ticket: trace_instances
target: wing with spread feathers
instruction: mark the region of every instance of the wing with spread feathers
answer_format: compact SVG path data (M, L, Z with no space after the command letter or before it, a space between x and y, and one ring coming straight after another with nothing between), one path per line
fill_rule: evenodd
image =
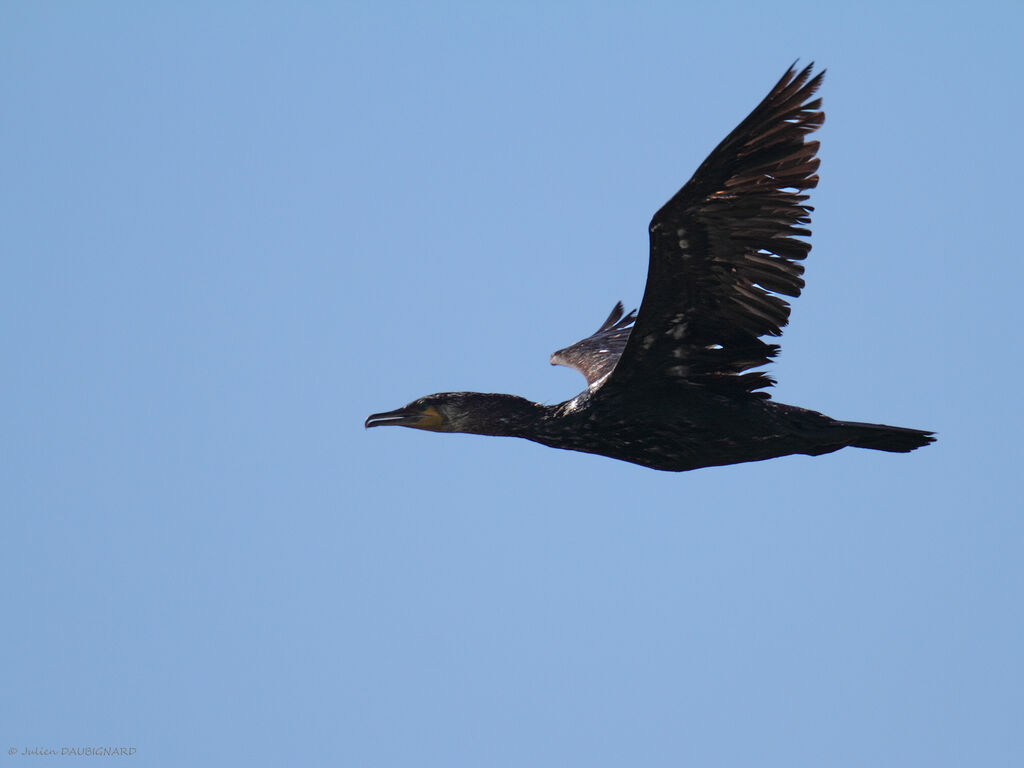
M825 73L810 76L813 64L799 72L791 68L752 113L715 148L687 184L656 213L651 222L649 269L645 292L632 332L611 376L602 384L602 391L626 387L635 382L665 385L699 386L728 395L751 394L774 383L764 372L749 370L765 365L779 348L762 340L763 336L779 336L790 315L786 297L798 297L803 286L801 261L810 250L810 243L797 238L809 236L810 207L803 191L817 186L818 142L805 139L825 121L820 99L812 99Z

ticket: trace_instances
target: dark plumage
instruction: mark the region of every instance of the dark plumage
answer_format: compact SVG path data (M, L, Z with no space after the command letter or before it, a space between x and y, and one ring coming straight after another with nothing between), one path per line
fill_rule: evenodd
M804 191L817 186L818 142L806 140L824 121L820 99L813 98L824 76L808 67L799 72L791 68L750 115L715 148L686 185L655 214L649 226L650 256L646 289L639 311L624 315L619 303L595 334L551 355L551 362L575 368L586 377L588 389L567 402L550 406L503 394L445 393L428 396L398 410L369 416L365 426L399 425L431 430L521 437L553 447L600 454L658 469L676 471L798 454L821 455L849 446L905 453L934 441L930 431L834 420L817 412L773 402L764 390L774 382L760 369L776 355L779 347L763 339L780 335L790 316L786 297L798 297L803 287L801 260L808 254L810 208Z

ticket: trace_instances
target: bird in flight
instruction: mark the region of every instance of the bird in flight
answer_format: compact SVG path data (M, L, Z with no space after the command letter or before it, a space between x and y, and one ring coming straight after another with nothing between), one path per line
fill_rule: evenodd
M557 405L539 404L514 395L461 392L431 394L398 409L368 416L365 427L396 425L434 431L520 437L552 447L603 455L661 470L679 471L767 459L794 454L822 455L848 446L904 453L934 442L933 432L877 424L834 420L818 412L772 401L765 390L775 382L761 370L779 351L767 338L780 336L791 310L785 297L798 297L804 285L802 261L810 250L810 211L805 191L817 186L818 142L807 139L824 121L820 98L814 98L825 72L812 75L813 64L799 71L791 67L763 100L709 155L693 176L654 216L649 226L650 253L646 287L639 310L625 314L620 302L594 334L552 355L549 361L577 369L588 381L585 391Z

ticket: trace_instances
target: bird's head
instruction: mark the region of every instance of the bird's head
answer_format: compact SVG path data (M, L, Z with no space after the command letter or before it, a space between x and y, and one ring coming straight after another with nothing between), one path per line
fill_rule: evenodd
M393 425L403 426L433 431L452 431L445 426L448 421L446 416L451 406L450 393L440 393L417 399L407 405L395 410L370 415L365 422L365 428Z
M475 400L482 396L475 393L437 393L416 400L401 408L392 411L374 414L368 417L365 422L365 428L378 426L397 425L438 432L450 432L465 431L458 428L474 410Z
M514 428L524 419L536 418L538 406L522 398L510 395L468 392L437 393L420 398L399 409L370 415L365 422L365 428L394 425L439 432L466 432L482 434L511 434Z

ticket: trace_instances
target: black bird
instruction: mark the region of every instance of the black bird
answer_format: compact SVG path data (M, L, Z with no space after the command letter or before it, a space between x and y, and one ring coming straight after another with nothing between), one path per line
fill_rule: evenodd
M600 454L661 470L678 471L766 459L793 454L821 455L849 446L904 453L934 442L933 432L875 424L838 421L814 411L773 402L764 390L775 382L760 369L776 355L779 347L761 338L779 336L789 317L789 305L782 296L797 297L804 285L801 262L811 249L808 241L811 206L804 191L817 186L818 142L806 140L824 121L820 99L813 99L825 72L812 76L813 64L798 72L791 67L766 97L710 154L686 185L655 214L649 226L650 252L646 290L639 310L625 315L620 302L595 334L551 355L551 362L575 368L587 378L587 390L558 405L542 405L514 395L461 392L429 395L397 410L371 415L364 426L398 425L434 431L516 436L557 448Z

